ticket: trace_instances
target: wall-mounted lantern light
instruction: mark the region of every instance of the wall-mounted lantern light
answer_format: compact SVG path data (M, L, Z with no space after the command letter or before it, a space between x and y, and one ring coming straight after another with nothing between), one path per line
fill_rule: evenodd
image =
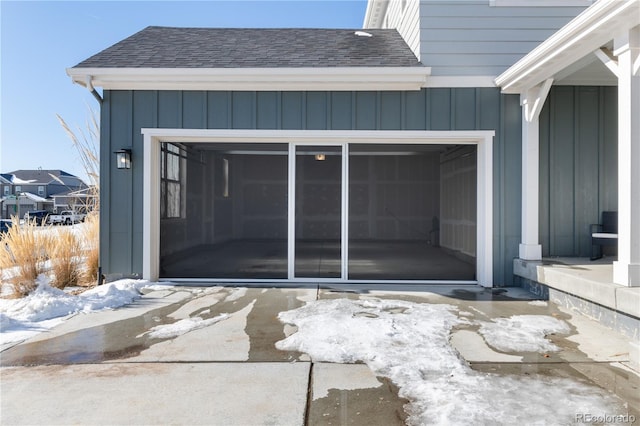
M319 153L315 155L315 160L318 161L324 161L326 159L325 154L321 153Z
M116 164L118 169L131 169L131 149L121 149L114 152L116 155Z

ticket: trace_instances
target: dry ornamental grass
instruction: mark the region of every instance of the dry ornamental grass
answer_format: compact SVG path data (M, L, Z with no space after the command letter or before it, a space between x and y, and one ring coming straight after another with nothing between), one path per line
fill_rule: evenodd
M59 289L63 289L68 286L77 286L80 281L80 265L82 253L82 246L76 234L68 228L58 230L52 238L45 239L46 245L45 249L50 261L51 286Z
M0 248L0 278L11 285L15 296L20 297L26 296L37 287L36 279L40 274L45 273L47 256L46 248L49 244L50 234L42 231L33 221L20 224L14 216L10 229L2 237L2 248Z
M99 211L94 211L86 216L84 224L81 234L84 253L84 275L82 283L91 285L95 283L97 279L99 264Z
M38 276L44 273L50 280L50 285L60 289L77 286L90 287L95 285L98 268L98 252L99 214L95 212L86 217L85 223L74 228L43 227L31 222L19 223L15 218L9 231L2 237L0 248L0 285L8 285L13 292L8 297L24 297L36 289Z
M8 232L0 236L0 290L6 284L13 290L12 297L24 297L37 288L36 280L40 274L48 274L52 286L62 289L69 286L92 286L96 284L98 272L99 259L99 121L95 112L91 111L90 118L85 130L79 129L76 134L59 115L58 118L63 128L70 138L78 152L80 160L90 180L84 210L89 212L83 225L75 231L67 229L54 232L53 228L37 226L34 221L20 224L18 218L13 218L13 223Z

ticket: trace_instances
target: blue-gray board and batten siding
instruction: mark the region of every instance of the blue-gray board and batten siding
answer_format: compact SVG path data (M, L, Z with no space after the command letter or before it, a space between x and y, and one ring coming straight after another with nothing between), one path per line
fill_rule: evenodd
M618 160L617 139L617 87L553 86L540 117L540 239L543 249L543 256L591 257L591 241L590 224L599 223L602 211L617 211L617 164Z
M207 91L105 91L101 115L101 244L101 268L109 276L141 275L143 260L142 208L143 172L141 165L143 146L141 128L247 129L358 130L495 130L494 147L494 254L494 286L507 286L513 283L512 259L518 256L521 222L521 110L518 96L501 94L498 88L435 88L404 92L243 92ZM115 170L113 150L131 146L133 153L133 167L129 170ZM591 125L588 121L578 119L578 124ZM555 111L560 115L568 111ZM596 105L599 112L602 105Z

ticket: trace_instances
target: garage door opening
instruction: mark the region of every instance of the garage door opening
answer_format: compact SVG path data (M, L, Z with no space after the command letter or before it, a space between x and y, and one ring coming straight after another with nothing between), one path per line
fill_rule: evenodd
M183 194L182 215L168 215L163 209L160 221L160 276L170 278L284 279L288 277L287 250L287 187L288 183L287 144L179 144L163 143L161 170L168 169L162 173L162 186L166 177L180 176L179 192ZM178 148L182 154L179 164L182 168L179 173L170 171L176 166L176 160L164 160L165 154L169 155ZM161 205L171 205L176 192L161 190Z
M160 278L175 278L250 280L449 281L475 281L477 268L477 145L427 144L334 143L329 145L289 143L164 143L160 150Z
M475 280L476 262L476 147L472 145L373 145L362 144L350 146L349 179L349 280Z

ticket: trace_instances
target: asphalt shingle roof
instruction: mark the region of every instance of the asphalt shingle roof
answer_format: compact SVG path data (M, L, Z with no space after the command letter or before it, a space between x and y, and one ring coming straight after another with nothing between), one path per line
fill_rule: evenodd
M18 185L22 184L27 185L55 183L61 183L70 186L75 187L79 185L84 187L84 183L77 177L69 173L62 170L43 170L39 169L35 170L18 170L1 175L12 183Z
M422 65L396 30L382 29L353 30L341 29L253 29L231 28L179 28L150 26L78 64L73 68L266 68L337 67L409 67ZM355 31L365 31L373 36L358 36Z
M69 177L76 177L69 173L58 169L50 170L44 170L40 169L34 170L31 169L27 170L16 170L9 173L9 175L12 175L23 181L29 181L41 183L46 183L51 181L53 176L60 178Z

